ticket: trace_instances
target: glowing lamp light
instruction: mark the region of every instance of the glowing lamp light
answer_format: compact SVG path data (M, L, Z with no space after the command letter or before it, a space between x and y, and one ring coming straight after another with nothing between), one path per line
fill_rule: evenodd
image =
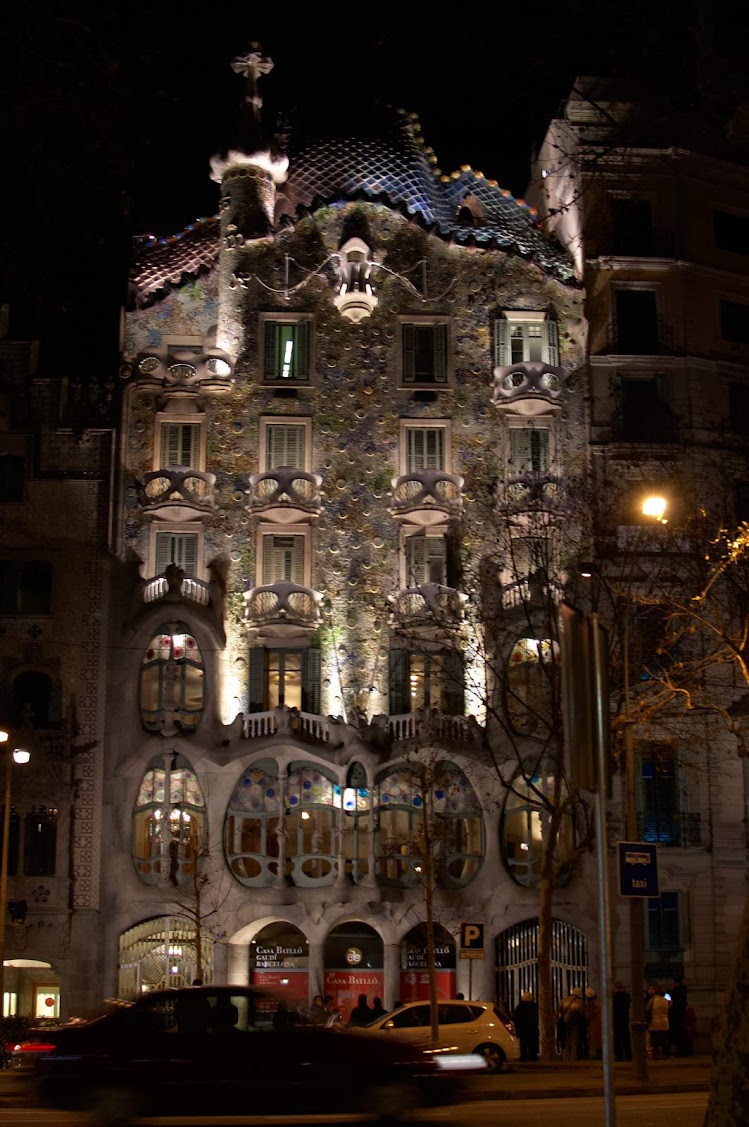
M642 513L646 516L652 517L658 521L664 523L664 517L667 507L667 502L662 496L652 495L644 499L642 505Z
M30 760L30 754L28 750L18 748L13 751L13 758L16 763L21 764L27 764Z

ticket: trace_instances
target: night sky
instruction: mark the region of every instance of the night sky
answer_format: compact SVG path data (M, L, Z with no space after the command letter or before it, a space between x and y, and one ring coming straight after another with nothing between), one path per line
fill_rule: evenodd
M68 374L76 368L90 378L116 364L118 311L123 301L131 236L139 233L174 234L198 217L217 212L218 188L208 177L208 158L231 143L243 87L228 65L254 38L276 64L263 84L264 122L292 128L299 113L353 120L368 103L391 104L419 114L425 141L435 150L443 173L467 163L521 196L527 184L530 156L577 74L626 73L648 77L678 101L694 83L696 40L705 45L704 19L687 4L639 0L573 0L557 4L424 7L418 10L380 2L303 8L268 4L260 13L251 5L205 5L195 14L167 0L136 5L28 0L4 21L0 130L4 164L0 253L0 301L12 303L11 337L41 336L43 372ZM709 53L736 53L747 42L743 30L728 20L708 36Z

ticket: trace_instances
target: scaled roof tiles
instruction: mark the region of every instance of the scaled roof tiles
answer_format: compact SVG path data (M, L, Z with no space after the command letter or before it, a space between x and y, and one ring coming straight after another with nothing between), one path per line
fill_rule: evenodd
M402 211L446 241L518 254L566 282L574 281L573 263L563 248L547 239L525 204L469 168L447 177L434 172L423 144L416 136L411 116L391 117L384 127L380 121L376 134L329 138L290 148L288 180L279 188L275 220L295 218L318 207L346 200L371 200ZM131 299L135 305L146 305L165 289L181 283L213 265L218 258L220 227L218 217L198 221L180 234L167 239L140 239L131 276ZM472 226L460 222L458 216L466 197L471 197L474 214L477 204L482 216Z

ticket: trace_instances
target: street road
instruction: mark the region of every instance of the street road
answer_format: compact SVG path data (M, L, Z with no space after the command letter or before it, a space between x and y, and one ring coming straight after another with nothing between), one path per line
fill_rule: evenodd
M549 1127L601 1127L604 1123L604 1107L602 1098L580 1098L500 1100L458 1105L434 1110L413 1122L443 1127ZM619 1097L616 1102L617 1127L672 1127L675 1121L682 1127L702 1127L707 1101L707 1092L693 1093L670 1093ZM293 1117L263 1117L161 1118L136 1121L143 1127L269 1127L282 1124L286 1127L304 1124L319 1127L346 1127L350 1124L372 1122L363 1116L311 1116L301 1119ZM79 1113L58 1112L27 1107L23 1108L4 1108L1 1115L2 1127L93 1127L88 1117Z

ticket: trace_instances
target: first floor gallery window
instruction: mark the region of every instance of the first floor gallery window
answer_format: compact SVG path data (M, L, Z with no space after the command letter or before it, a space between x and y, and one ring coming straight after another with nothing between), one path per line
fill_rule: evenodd
M205 800L196 775L186 759L170 751L153 760L142 779L135 805L133 827L133 852L136 869L141 879L150 884L186 885L194 880L201 850L205 848Z

